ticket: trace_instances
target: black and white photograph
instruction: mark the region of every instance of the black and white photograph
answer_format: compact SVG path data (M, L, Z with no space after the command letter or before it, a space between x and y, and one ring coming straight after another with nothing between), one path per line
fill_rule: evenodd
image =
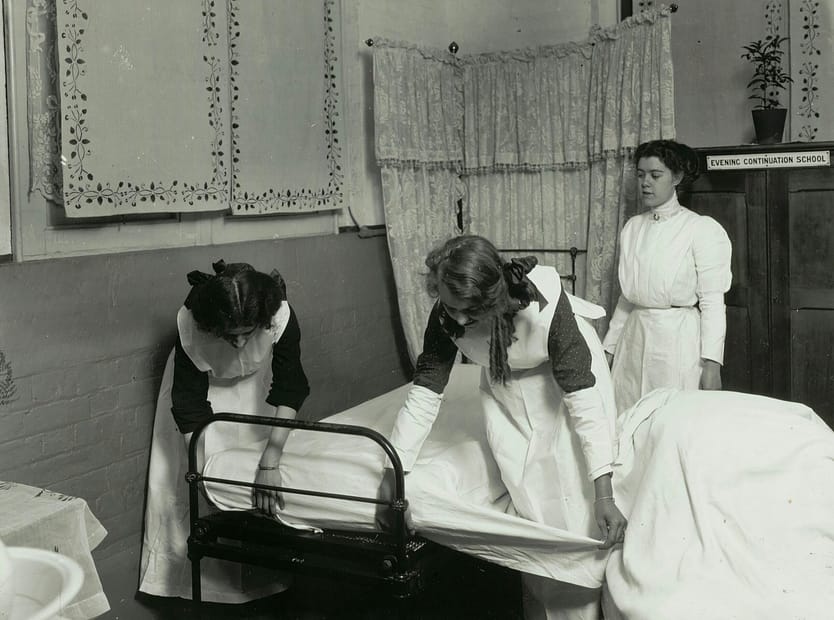
M834 608L834 0L67 0L0 0L0 577L0 620L832 620Z

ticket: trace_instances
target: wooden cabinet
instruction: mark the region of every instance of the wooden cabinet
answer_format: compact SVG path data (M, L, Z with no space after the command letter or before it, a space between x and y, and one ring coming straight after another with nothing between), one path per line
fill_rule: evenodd
M707 170L706 161L708 155L749 155L809 151L833 151L833 143L710 148L700 149L702 174L688 193L681 196L681 202L697 212L712 216L725 227L733 243L733 285L726 297L728 326L723 377L725 389L756 393L802 402L812 407L834 428L834 209L834 167Z

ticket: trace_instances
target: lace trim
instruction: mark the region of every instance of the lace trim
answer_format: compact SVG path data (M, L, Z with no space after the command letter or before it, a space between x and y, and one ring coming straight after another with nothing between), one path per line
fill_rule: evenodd
M516 61L529 62L544 57L564 58L576 54L580 54L587 59L591 59L592 49L590 42L567 42L559 44L517 49L506 51L487 52L478 54L463 55L460 59L461 64L470 65L487 64L497 62Z
M416 168L430 170L452 170L458 173L463 170L463 163L461 159L456 159L445 161L424 161L412 159L391 158L376 159L378 166L383 167L402 169L407 169Z
M589 43L594 44L601 41L616 39L625 31L648 23L651 24L655 23L661 19L669 18L672 12L670 8L662 4L659 8L644 10L636 14L629 17L615 25L603 28L598 25L593 25L590 30L589 39Z

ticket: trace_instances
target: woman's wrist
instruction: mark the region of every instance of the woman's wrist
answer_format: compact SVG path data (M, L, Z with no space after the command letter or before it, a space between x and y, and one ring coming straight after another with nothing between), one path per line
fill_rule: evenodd
M610 472L601 475L594 480L595 501L601 501L605 499L613 499L612 474Z

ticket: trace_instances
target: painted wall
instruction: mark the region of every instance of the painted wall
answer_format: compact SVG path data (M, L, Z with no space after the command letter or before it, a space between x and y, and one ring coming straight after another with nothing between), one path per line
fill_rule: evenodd
M109 533L96 555L102 557L126 549L138 552L152 425L161 373L175 338L175 315L189 289L184 274L195 268L210 272L213 260L244 261L266 270L277 267L288 282L288 295L301 323L303 362L313 391L301 411L310 420L334 413L405 383L411 377L398 322L393 281L385 238L360 239L354 234L259 242L0 265L0 351L6 367L0 369L0 434L0 480L12 480L83 497Z
M680 10L672 16L672 47L675 76L675 107L677 139L693 146L720 146L753 143L754 135L750 111L755 103L748 99L749 92L745 87L752 76L752 68L748 61L741 59L742 46L766 35L766 8L769 2L765 0L676 0ZM781 31L785 36L788 32L788 20L787 0L777 2L782 19ZM790 98L787 92L782 95L782 102L787 108ZM791 135L787 127L784 136ZM790 66L786 55L786 69Z

